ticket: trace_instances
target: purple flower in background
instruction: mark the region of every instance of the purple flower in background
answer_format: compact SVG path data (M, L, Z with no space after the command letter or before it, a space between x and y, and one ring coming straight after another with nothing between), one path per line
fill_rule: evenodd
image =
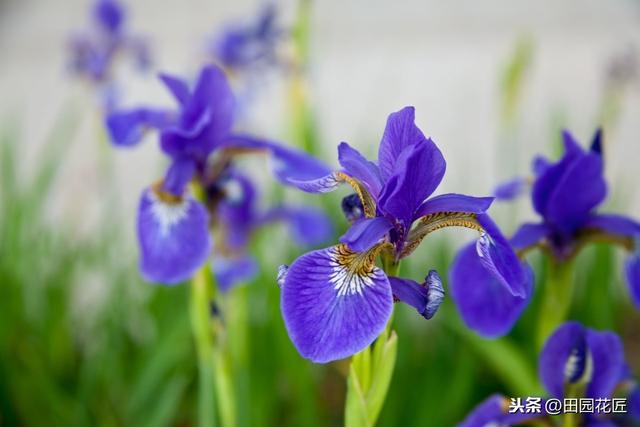
M257 273L257 263L248 253L248 247L251 236L261 227L276 222L282 222L286 224L295 243L304 248L324 243L333 232L332 224L323 212L314 208L282 205L262 211L257 204L257 190L249 178L231 169L207 189L208 200L217 201L217 206L211 210L215 217L213 221L219 231L220 238L216 243L214 250L214 273L221 290L226 291L236 284L248 281Z
M301 152L281 146L275 143L233 133L235 99L222 70L213 66L204 66L193 88L180 78L162 74L161 79L178 103L177 109L144 107L112 112L105 121L113 143L118 146L131 147L141 140L145 130L152 128L159 131L161 149L171 160L163 180L143 191L138 213L138 235L141 251L141 271L146 280L168 284L178 283L187 279L208 259L213 245L210 236L211 212L217 212L218 205L222 204L223 219L236 222L250 211L239 209L232 215L229 207L234 201L234 195L216 191L224 181L238 175L229 172L231 159L238 154L249 152L263 152L271 154L275 161L275 174L282 181L305 179L310 175L326 173L328 169L325 165ZM194 199L188 192L187 185L194 179L204 190L202 202ZM223 263L221 273L227 276L229 284L237 280L236 270ZM255 225L255 218L251 217L241 233L247 234ZM231 234L227 240L235 244L243 241L240 235ZM314 231L327 229L313 223L304 225ZM303 215L288 215L300 222ZM318 216L309 215L310 221L317 221Z
M225 69L235 73L246 71L257 72L278 64L278 45L284 38L286 32L277 25L277 11L274 4L266 4L252 23L236 23L229 25L219 34L214 37L209 44L210 55L218 61Z
M539 356L539 376L550 397L557 399L569 398L610 399L614 394L626 397L628 412L624 414L598 413L575 415L582 417L582 422L576 421L575 425L596 427L601 425L620 426L630 425L632 421L639 421L637 409L640 403L637 384L632 378L625 363L622 341L614 332L601 332L586 328L577 322L567 322L559 327L548 339ZM502 426L513 426L528 420L547 418L543 410L541 414L509 413L509 399L495 395L480 404L458 427L483 427L495 423Z
M602 135L601 131L596 132L589 150L583 150L570 133L564 131L563 136L565 153L557 162L552 162L540 156L534 160L533 167L535 178L532 189L532 202L535 210L543 219L537 223L525 223L516 232L511 241L516 250L524 252L536 247L543 248L559 261L564 261L574 257L585 244L594 241L608 241L624 247L631 252L626 264L626 277L634 303L640 308L640 261L638 239L640 235L640 223L622 215L599 213L596 208L606 199L607 191L603 168Z
M125 30L126 13L122 5L117 0L98 0L93 4L92 17L92 25L90 30L75 34L69 39L69 48L71 56L70 67L73 73L95 84L102 85L110 83L112 77L112 69L116 58L122 54L130 55L140 69L148 69L150 62L149 52L147 42L139 37L128 34Z
M344 142L338 146L338 155L342 170L304 180L290 178L289 182L308 192L328 192L343 183L351 184L358 197L348 196L343 202L343 209L353 224L340 239L340 244L303 255L292 264L283 280L281 305L286 327L295 346L304 357L321 363L347 357L365 348L381 333L391 314L394 298L406 302L427 318L432 317L444 295L440 279L433 270L422 285L411 280L388 275L374 264L379 254L386 265L396 265L401 259L410 255L427 234L446 226L463 226L482 232L476 256L484 267L500 278L500 283L509 294L522 299L528 295L528 275L500 232L485 213L493 199L489 197L480 198L457 194L447 194L431 197L444 175L446 164L440 151L431 139L426 138L415 124L413 107L407 107L390 115L380 144L377 163L366 160L361 154Z

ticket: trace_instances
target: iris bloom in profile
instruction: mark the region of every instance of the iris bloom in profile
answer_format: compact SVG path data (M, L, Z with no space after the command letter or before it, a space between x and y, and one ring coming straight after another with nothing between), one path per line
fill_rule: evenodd
M532 188L532 205L541 218L539 222L523 224L516 232L511 241L515 249L523 253L535 248L541 248L556 260L562 262L570 260L588 243L600 241L608 242L625 248L629 253L625 266L626 278L632 299L636 306L640 308L640 260L638 240L640 236L640 223L624 215L599 212L598 207L605 201L608 191L603 168L602 131L596 132L589 150L583 150L570 133L563 132L564 154L558 161L552 162L541 156L536 158L533 163L533 170L535 177Z
M613 332L598 331L586 328L579 323L571 321L561 325L548 339L539 356L538 365L539 377L548 393L548 398L560 399L569 398L582 399L594 399L594 405L597 405L597 399L609 399L614 396L626 398L626 414L600 413L596 410L588 414L565 414L564 417L574 417L571 425L591 427L604 426L629 426L640 421L640 387L630 374L625 360L623 346L619 337ZM494 395L480 404L458 427L514 426L529 421L545 421L545 425L555 425L554 420L561 421L561 416L552 418L544 412L544 400L542 404L542 413L522 413L513 408L509 414L510 400L500 395Z
M338 146L338 156L342 169L310 180L288 180L307 192L329 192L346 182L352 186L356 195L345 198L342 208L353 223L337 245L302 255L281 276L282 291L281 306L288 333L301 355L314 361L322 363L350 356L368 346L382 331L390 318L395 298L411 305L426 318L432 317L444 296L441 281L435 271L430 272L423 283L396 276L392 267L387 269L389 275L375 264L379 255L384 265L393 267L414 251L427 234L446 226L464 226L481 232L476 256L500 281L506 292L518 298L527 299L530 287L530 277L496 226L485 213L493 199L489 197L474 197L458 194L447 194L431 197L444 176L446 164L441 152L432 140L425 137L415 124L413 107L407 107L390 115L379 147L377 163L368 160L345 142Z
M174 76L161 75L161 79L176 100L177 108L140 107L111 113L105 120L113 143L118 146L128 147L137 144L148 129L158 130L161 149L171 160L163 179L143 191L138 209L137 230L140 249L140 268L145 280L167 284L179 283L191 277L197 269L209 259L213 246L209 229L220 204L222 213L219 221L236 222L246 220L245 231L254 229L259 222L254 216L241 218L254 212L248 209L231 210L236 200L234 194L220 190L229 179L241 179L232 167L232 158L240 153L255 152L269 153L274 159L276 176L283 182L293 179L304 179L328 170L326 166L301 152L281 146L276 143L233 132L235 99L222 70L214 66L204 66L194 86ZM203 194L197 200L191 193L187 185L193 181ZM296 223L303 215L280 216ZM308 228L313 229L316 218L312 215Z
M252 72L253 73L263 71L279 63L278 54L278 45L285 38L286 32L278 26L276 5L266 4L252 22L230 24L224 28L222 32L213 37L208 47L210 55L218 61L224 68L232 73Z
M150 64L148 45L144 39L130 34L126 31L126 12L123 6L116 0L95 0L92 11L92 25L88 30L72 35L69 41L70 59L70 68L73 73L95 84L108 84L112 78L113 65L117 57L121 55L130 55L137 66L141 69L147 69Z

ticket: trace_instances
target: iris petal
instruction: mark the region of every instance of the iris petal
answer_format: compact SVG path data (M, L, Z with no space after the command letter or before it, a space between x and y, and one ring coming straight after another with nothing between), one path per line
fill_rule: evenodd
M424 284L420 284L412 280L398 277L389 277L389 279L394 296L403 302L415 308L421 315L427 319L431 319L436 313L443 300L445 295L441 279L435 270L431 270L427 276Z
M627 282L628 283L632 299L636 307L640 308L640 253L636 252L630 256L625 262L625 274Z
M205 261L209 254L211 247L211 241L208 228L208 215L205 208L190 197L170 201L166 201L154 190L148 189L143 192L138 211L137 229L141 253L140 266L143 277L148 281L169 284L175 284L190 278Z
M174 121L173 113L167 110L144 108L137 108L135 109L115 112L107 116L106 121L106 126L110 136L111 141L118 146L132 146L140 142L147 128L162 129L171 125Z
M533 280L533 274L530 268L525 264L521 266L524 277L521 286L524 292L524 296L515 296L504 284L503 278L497 276L494 270L489 270L477 254L475 244L472 243L463 248L455 258L449 273L452 297L466 325L483 336L492 338L504 335L511 329L528 303L532 292Z
M213 272L215 275L217 284L222 291L226 292L235 286L249 281L258 273L258 266L255 260L251 256L245 255L237 257L229 257L215 256L213 262Z
M329 248L310 252L297 259L288 270L282 291L281 308L288 333L295 346L302 356L318 363L324 363L348 357L367 347L383 330L391 314L393 302L389 281L383 272L373 264L373 260L361 255L350 252L343 244Z
M453 193L447 193L430 198L421 205L416 215L419 217L437 212L461 212L478 214L486 212L491 205L494 199L493 197L476 197Z
M374 198L378 196L382 185L379 168L375 163L369 161L361 155L358 151L351 147L346 142L342 142L338 147L339 159L340 164L344 168L344 172L363 183Z
M340 238L340 242L346 244L352 250L358 252L365 252L378 243L393 226L386 218L380 217L375 218L366 218L355 222L344 235Z
M532 246L538 244L549 235L550 231L549 227L543 223L525 223L519 228L511 239L510 242L512 246L515 250L522 250Z
M291 235L297 244L308 247L327 242L333 234L333 225L329 217L320 209L310 207L286 206L280 206L265 213L262 219L263 222L280 221L284 221L289 227Z
M603 332L587 329L586 337L593 361L593 373L592 378L587 388L587 397L596 398L606 398L611 397L625 366L623 345L619 337L615 333L609 332Z

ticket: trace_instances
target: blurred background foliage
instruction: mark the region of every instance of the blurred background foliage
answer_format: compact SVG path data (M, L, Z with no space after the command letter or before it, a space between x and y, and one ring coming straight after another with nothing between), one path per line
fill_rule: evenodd
M187 286L164 287L145 284L139 276L135 257L121 256L130 253L125 236L132 227L115 202L100 204L98 233L78 233L72 221L52 217L50 196L66 163L82 114L74 109L60 113L44 144L25 174L21 167L25 139L19 116L4 120L0 129L0 420L1 426L185 426L194 424L197 401L197 366L189 323ZM434 320L426 322L408 307L397 305L394 323L399 339L398 358L388 397L379 420L379 426L453 426L480 401L496 391L519 397L543 393L537 378L537 345L534 335L537 310L548 267L538 253L528 256L536 271L535 297L509 336L495 341L484 340L465 329L452 302L447 300ZM286 246L280 228L261 230L252 243L252 252L259 257L260 273L253 281L224 295L222 320L227 326L232 358L246 369L234 371L238 426L322 426L342 424L347 361L317 366L299 357L285 331L279 308L279 291L274 278L279 264L292 261L300 251ZM621 278L621 260L617 250L596 244L583 252L577 260L576 293L570 317L597 328L620 332L633 371L640 374L640 315L632 308ZM503 160L519 157L513 142L519 136L520 103L536 48L528 35L515 42L511 57L506 60L500 82L500 138L496 157ZM402 268L405 275L420 280L431 267L441 272L443 278L460 243L473 236L466 231L448 230L428 239ZM594 116L613 130L621 111L623 89L614 72ZM312 152L318 152L319 130L310 105L298 111L291 134ZM557 152L559 130L566 124L562 108L549 115L549 143L541 142L537 151ZM337 207L346 190L314 202L326 207L336 222L336 238L347 226ZM500 222L514 227L522 210L516 206L497 207L497 217ZM268 189L267 194L276 199L292 197L289 190ZM105 178L99 191L108 196L116 182ZM624 213L623 197L615 197L610 203ZM291 96L300 95L300 82L292 81ZM108 165L109 151L102 151ZM112 174L107 166L101 173Z

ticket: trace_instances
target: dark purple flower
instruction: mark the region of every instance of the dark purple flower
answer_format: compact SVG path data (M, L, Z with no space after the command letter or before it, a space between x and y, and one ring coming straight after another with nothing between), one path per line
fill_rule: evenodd
M328 173L328 168L318 161L298 151L267 141L232 133L235 113L235 100L224 74L218 67L207 66L202 69L193 88L180 79L164 74L160 77L178 103L177 109L164 109L145 107L113 112L107 117L106 122L113 144L120 146L131 146L138 143L146 129L153 128L159 131L161 148L171 161L163 180L144 191L138 214L138 234L141 247L141 265L145 278L150 281L171 284L187 280L209 257L212 245L209 239L210 222L224 221L228 230L233 230L223 242L229 253L221 275L229 285L240 277L232 266L247 266L243 258L249 234L258 225L274 219L284 219L293 224L294 236L302 236L316 243L329 232L326 219L315 211L283 207L269 213L269 219L254 212L253 187L246 186L244 180L230 168L230 160L235 155L247 152L269 152L274 159L275 175L284 182ZM202 200L206 206L188 196L187 184L195 179L205 191ZM239 199L224 186L233 180L241 189Z
M278 63L277 53L278 43L283 40L284 32L277 24L277 9L272 3L263 7L260 13L253 22L245 23L235 23L226 27L221 34L215 36L210 45L211 56L218 60L224 68L234 72L248 71L257 72Z
M629 417L634 417L633 408L637 404L636 387L624 387L624 383L630 381L629 374L625 363L622 342L616 334L611 332L601 332L586 328L577 322L567 322L559 327L548 339L539 356L539 376L551 398L562 399L566 397L599 399L612 397L615 389L626 389L629 412L625 417L614 417L604 414L584 414L581 425L590 426L602 425L621 426L628 425ZM475 409L459 427L480 427L493 423L506 426L516 425L524 420L523 414L508 414L508 405L500 396L494 395ZM545 417L545 413L529 415L529 419Z
M353 223L336 246L308 253L297 259L288 270L283 286L281 305L286 326L292 341L302 355L316 362L327 362L349 356L369 345L380 333L390 318L394 296L414 307L427 319L433 315L444 295L439 282L432 273L423 285L404 279L389 277L374 263L379 254L386 263L396 264L403 258L411 254L427 234L445 226L464 226L481 232L484 237L478 245L483 250L478 256L484 266L502 278L500 284L511 294L525 299L527 293L526 274L517 258L498 230L485 214L493 199L489 197L480 198L456 194L447 194L431 197L444 175L446 164L440 151L431 139L426 138L415 124L413 107L408 107L390 115L380 144L377 163L366 160L361 154L344 142L338 146L338 155L342 170L308 179L289 178L289 182L308 192L328 192L343 183L351 184L360 200L359 205L351 198L343 202L343 208Z
M533 206L542 219L540 223L525 223L517 230L511 241L516 250L525 251L536 246L547 248L559 261L571 258L588 242L601 240L614 242L630 250L631 255L626 264L626 274L634 303L640 307L640 277L638 263L638 249L637 240L640 236L640 223L621 215L597 213L596 208L606 199L607 189L603 171L602 135L599 130L594 137L589 151L584 151L567 131L563 133L565 152L561 159L554 163L539 156L534 162L535 180L533 184L532 197Z
M122 5L117 0L97 0L94 4L92 14L93 21L92 26L89 30L73 35L69 41L69 49L71 53L70 68L75 74L88 80L93 83L102 85L111 83L113 65L118 56L123 54L131 56L140 69L147 69L150 63L149 49L146 41L139 37L128 34L125 30L126 13Z

